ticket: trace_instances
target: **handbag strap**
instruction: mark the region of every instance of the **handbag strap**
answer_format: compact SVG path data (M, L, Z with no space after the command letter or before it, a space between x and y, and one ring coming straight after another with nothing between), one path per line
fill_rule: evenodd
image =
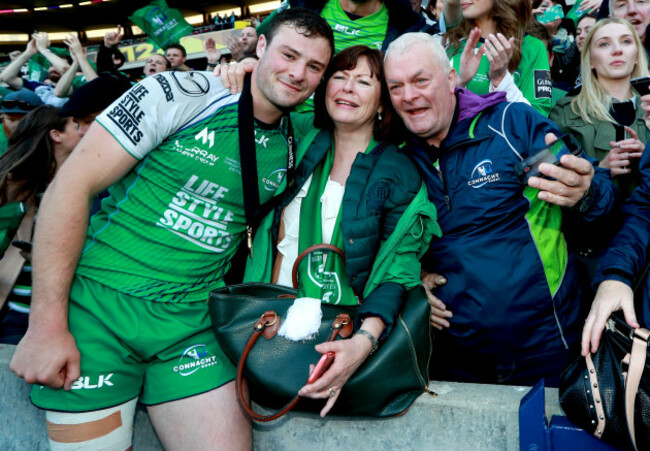
M253 332L243 351L237 366L236 388L238 400L246 415L251 419L260 422L268 422L281 417L293 409L300 399L300 395L297 395L278 411L269 415L262 415L254 412L246 401L243 391L243 372L247 358L260 335L264 335L267 340L275 336L280 325L280 318L275 311L266 311L255 324ZM332 323L330 333L326 341L333 341L339 335L344 338L348 337L352 332L352 322L349 314L339 314Z
M322 244L316 244L306 248L303 252L299 254L293 266L292 271L292 283L294 288L298 289L298 280L297 273L298 267L301 261L307 256L311 253L317 250L326 250L334 252L339 255L345 265L345 256L342 250L335 246L330 244L320 243Z
M590 352L585 358L586 366L588 370L589 385L588 389L592 390L597 419L597 425L593 434L596 438L601 439L606 427L606 418L603 405L601 401L602 397L600 391L598 380L598 375Z
M625 384L625 408L627 425L630 437L635 450L637 450L636 442L634 417L636 396L645 366L648 349L648 343L650 336L650 331L647 329L640 328L633 331L632 347L627 377Z

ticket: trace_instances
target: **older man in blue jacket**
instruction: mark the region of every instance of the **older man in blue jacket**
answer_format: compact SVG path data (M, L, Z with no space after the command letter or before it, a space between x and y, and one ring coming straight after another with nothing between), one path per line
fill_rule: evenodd
M549 384L555 384L562 370L578 351L581 326L579 319L581 291L562 229L563 221L576 221L585 226L612 211L615 189L607 171L594 167L587 159L572 155L560 155L560 164L541 164L539 168L544 177L532 177L523 184L515 172L516 165L554 141L561 133L556 125L525 104L507 102L502 92L480 96L456 87L456 73L450 66L445 52L434 38L420 33L410 33L401 36L389 46L385 61L386 77L393 104L413 136L407 144L426 181L430 199L437 206L443 237L433 242L423 267L430 272L444 275L446 283L440 285L439 276L425 275L423 280L432 308L432 324L440 329L437 346L442 355L432 363L436 376L448 379L489 383L532 384L544 376Z

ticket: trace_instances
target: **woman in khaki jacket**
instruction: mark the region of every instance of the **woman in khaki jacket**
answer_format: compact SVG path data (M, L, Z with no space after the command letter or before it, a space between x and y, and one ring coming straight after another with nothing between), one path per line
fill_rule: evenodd
M548 116L558 124L563 131L573 134L581 143L586 153L599 161L600 167L609 168L624 199L641 183L637 164L646 144L650 139L650 131L646 122L639 95L632 87L630 79L648 74L645 52L634 28L628 22L621 19L609 18L597 22L586 37L581 57L582 89L578 96L561 98Z

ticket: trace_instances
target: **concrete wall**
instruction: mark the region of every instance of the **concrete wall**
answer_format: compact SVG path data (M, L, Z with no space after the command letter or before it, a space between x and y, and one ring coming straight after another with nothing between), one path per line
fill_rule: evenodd
M374 451L399 449L456 450L519 450L519 429L518 412L520 399L528 392L529 387L520 387L438 382L432 381L429 386L438 396L424 394L418 398L409 411L401 417L384 420L349 418L331 418L321 419L313 415L294 413L272 423L254 426L255 448L259 450L301 450L306 449L323 450L351 448L357 450L369 449ZM29 386L11 373L8 366L15 347L0 344L0 450L48 450L44 424L44 414L29 403L28 396ZM134 451L162 449L144 409L137 409L134 442ZM561 413L557 398L557 389L546 389L546 417Z

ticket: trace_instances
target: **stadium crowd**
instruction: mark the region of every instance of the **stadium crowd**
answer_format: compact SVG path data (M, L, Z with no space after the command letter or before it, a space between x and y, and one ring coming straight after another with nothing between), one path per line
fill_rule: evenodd
M349 378L390 333L408 290L423 284L429 304L434 347L430 377L439 380L531 386L542 378L555 387L563 370L577 357L597 350L609 314L621 309L631 327L650 327L650 154L650 86L647 32L650 25L650 3L645 0L430 0L289 0L262 21L237 30L220 50L213 39L204 40L205 59L191 59L182 44L173 44L149 56L140 72L124 70L122 27L106 33L93 62L77 37L71 34L60 48L51 45L47 33L37 31L0 74L0 217L4 247L0 267L0 342L18 344L10 369L33 385L31 401L46 412L50 442L59 449L85 442L92 449L129 449L135 403L145 404L165 448L178 449L213 443L238 449L252 448L252 430L235 398L235 369L213 336L206 301L210 291L231 282L270 282L291 286L293 262L311 244L330 243L344 251L345 263L329 260L300 281L295 309L309 310L332 298L359 305L352 338L316 346L319 353L336 352L334 362L320 378L300 389L301 396L326 400L321 415L327 415ZM261 203L275 206L252 237L244 191L252 183ZM175 363L191 349L220 362L181 378ZM239 156L244 144L258 150L252 163ZM27 69L35 59L46 69L35 78ZM253 258L235 259L242 240ZM260 177L242 180L242 174L251 164ZM308 260L298 271L311 271L320 260ZM117 414L121 425L108 428Z

